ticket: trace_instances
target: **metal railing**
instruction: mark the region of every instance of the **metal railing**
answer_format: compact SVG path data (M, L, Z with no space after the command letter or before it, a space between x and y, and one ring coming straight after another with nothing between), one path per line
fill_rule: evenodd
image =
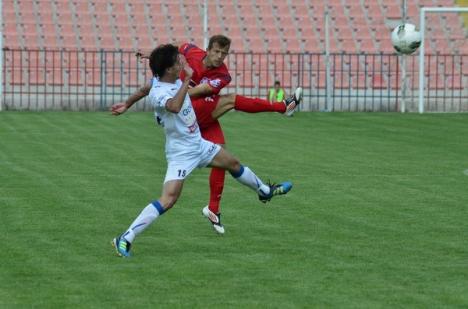
M401 70L398 56L394 54L352 54L342 53L330 55L330 79L326 75L326 58L324 54L295 53L278 54L258 53L233 53L228 56L227 63L232 76L232 82L224 89L223 93L235 93L249 96L266 97L268 90L277 79L289 93L298 85L303 86L305 97L301 109L315 111L323 110L334 111L399 111L401 79ZM27 50L5 49L3 65L4 86L3 101L5 110L105 110L114 103L123 100L151 78L147 62L140 62L131 51L103 51ZM425 73L426 82L425 97L428 111L456 112L468 111L468 55L437 55L425 55L426 68ZM418 85L418 56L407 56L407 73L409 77L408 94L406 106L409 111L417 111ZM136 106L136 110L151 110L149 104L144 100ZM327 79L332 84L327 88Z

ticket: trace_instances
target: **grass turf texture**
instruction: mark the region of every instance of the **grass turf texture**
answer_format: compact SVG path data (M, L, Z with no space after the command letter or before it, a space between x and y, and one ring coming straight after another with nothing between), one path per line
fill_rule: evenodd
M266 307L277 308L300 307L468 307L468 189L468 114L380 114L300 113L289 119L278 115L229 113L222 120L230 150L264 179L291 180L295 186L288 196L276 198L266 206L259 202L255 194L228 176L222 203L223 222L226 228L225 236L217 236L200 211L208 200L207 169L196 170L187 181L178 204L136 239L133 258L122 259L115 256L109 240L125 229L148 202L159 196L165 171L163 131L154 126L151 113L130 113L116 118L104 113L44 113L0 112L0 192L2 248L0 252L0 308L17 306L101 308L106 307Z

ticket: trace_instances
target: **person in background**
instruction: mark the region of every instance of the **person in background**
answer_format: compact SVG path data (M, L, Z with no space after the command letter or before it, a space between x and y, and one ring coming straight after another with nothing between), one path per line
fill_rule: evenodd
M274 84L274 87L269 89L268 97L267 99L270 103L275 102L279 102L284 100L285 94L284 90L281 86L280 81L276 80Z

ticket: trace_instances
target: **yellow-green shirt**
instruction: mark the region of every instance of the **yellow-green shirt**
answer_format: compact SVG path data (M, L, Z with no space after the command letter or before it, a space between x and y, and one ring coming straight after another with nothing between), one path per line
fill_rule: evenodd
M269 91L269 98L270 102L280 102L284 100L284 90L281 88L276 92L275 88L271 88Z

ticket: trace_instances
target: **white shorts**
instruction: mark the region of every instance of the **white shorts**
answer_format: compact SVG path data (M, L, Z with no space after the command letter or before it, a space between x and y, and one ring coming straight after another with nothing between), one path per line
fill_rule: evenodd
M169 161L164 182L165 183L172 180L182 180L186 178L196 167L200 168L208 166L221 149L222 148L218 145L203 139L202 140L199 154L190 154L182 160L173 160Z

